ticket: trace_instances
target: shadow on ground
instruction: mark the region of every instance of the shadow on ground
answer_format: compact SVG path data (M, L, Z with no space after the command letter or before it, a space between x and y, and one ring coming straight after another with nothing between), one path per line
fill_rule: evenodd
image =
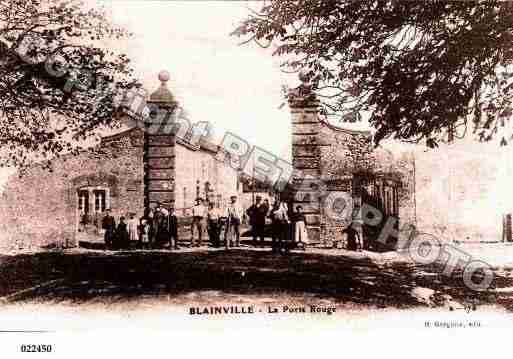
M427 305L411 294L415 287L426 287L449 295L461 302L496 303L496 298L488 292L475 292L465 287L460 273L449 278L438 274L437 268L416 266L405 263L378 265L365 258L357 258L309 253L292 253L286 256L274 254L269 251L239 250L235 249L227 251L170 252L130 251L106 254L99 252L70 253L62 252L47 252L30 255L0 256L0 295L10 302L41 300L83 303L93 300L134 300L143 295L175 295L206 290L214 290L237 295L266 294L288 294L301 295L305 293L336 302L344 302L379 307L407 308Z

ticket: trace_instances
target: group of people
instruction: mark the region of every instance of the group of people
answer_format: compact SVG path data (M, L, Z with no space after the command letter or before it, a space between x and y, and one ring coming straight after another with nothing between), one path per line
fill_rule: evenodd
M215 206L213 202L209 202L204 206L202 198L196 198L196 204L192 209L192 223L191 228L192 246L197 247L201 246L203 242L203 233L206 228L210 243L215 247L221 247L221 235L224 234L224 243L226 248L240 246L240 227L243 217L243 211L237 200L237 196L231 196L229 204L224 212Z
M255 203L249 207L246 213L249 218L249 222L252 228L253 244L263 244L266 233L266 223L268 218L270 221L270 235L272 239L272 248L273 252L287 252L292 248L296 247L305 250L308 243L308 235L306 229L306 223L305 216L301 205L296 206L295 210L290 214L287 204L277 199L271 207L267 199L263 201L261 196L256 196Z
M240 227L245 215L249 218L254 245L263 244L265 236L269 234L272 239L272 248L274 252L287 252L294 246L305 250L308 240L304 216L301 206L297 206L295 212L290 214L286 203L276 200L271 207L269 201L257 196L254 204L245 211L237 200L237 196L231 196L229 203L224 211L218 208L211 202L204 203L203 198L197 198L196 203L192 208L191 239L192 248L202 246L205 231L212 246L219 247L224 243L225 248L240 247ZM163 248L178 249L178 220L173 207L165 208L158 202L156 208L150 210L138 220L132 212L127 219L121 216L118 225L108 208L102 222L106 247L114 249L126 249L131 247L130 243L137 243L139 248Z
M238 202L236 196L230 196L230 202L224 212L217 208L211 203L205 206L202 198L197 198L196 204L192 209L192 224L191 228L192 246L201 246L205 227L211 244L215 247L220 247L223 241L226 248L240 247L240 227L245 214L249 219L254 245L263 244L266 234L266 221L270 219L270 235L272 239L272 247L274 252L286 252L295 246L305 249L308 242L305 221L301 206L296 206L296 212L292 214L292 221L289 217L289 211L286 203L276 200L271 207L267 199L263 201L261 196L256 196L255 203L244 212L243 208Z
M135 214L131 213L128 220L122 215L117 225L109 209L106 210L106 214L102 221L102 228L104 231L104 239L107 248L118 249L126 249L130 248L130 243L137 243L139 248L152 248L169 246L170 249L178 249L178 221L173 208L166 209L158 202L155 209L151 209L139 219L135 218Z

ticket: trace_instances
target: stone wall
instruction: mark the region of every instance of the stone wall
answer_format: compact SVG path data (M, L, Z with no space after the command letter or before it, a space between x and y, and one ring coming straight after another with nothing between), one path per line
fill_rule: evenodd
M28 170L22 177L14 176L9 180L1 199L0 210L0 228L3 232L0 247L16 249L39 247L64 246L75 246L85 233L101 236L100 224L103 214L94 212L94 200L90 197L89 202L90 223L84 226L81 222L82 214L79 210L78 190L86 188L91 191L104 188L109 194L107 202L117 222L120 217L133 213L138 217L142 216L144 211L143 132L135 128L115 135L104 138L99 146L75 156L66 156L53 162L51 172L38 165ZM153 190L169 189L174 190L174 202L178 216L188 216L195 202L197 186L201 197L208 197L224 210L231 195L242 196L242 187L238 181L237 171L216 158L218 147L210 143L204 143L196 149L178 141L174 147L172 179L164 181L154 181L149 184ZM156 163L163 154L153 153L156 158L150 159L150 166L162 167L162 163ZM152 147L151 151L156 152L161 147ZM154 178L156 169L149 174Z
M110 193L109 205L116 219L131 212L143 214L142 148L128 136L109 140L93 150L86 151L77 156L67 156L53 162L51 173L38 164L21 177L14 175L8 180L3 197L4 209L2 221L5 229L4 240L0 246L4 248L23 249L38 247L73 246L77 245L80 214L78 210L78 189L82 187L97 187L108 188Z
M350 211L345 212L345 217L338 219L329 213L338 206L345 206L344 200L340 203L340 198L356 197L360 185L354 185L362 174L370 174L372 178L380 176L387 178L391 172L398 172L392 156L387 151L380 149L374 151L371 134L367 131L354 131L333 126L319 119L319 102L307 86L303 85L289 93L289 104L292 120L292 160L295 172L292 179L293 205L294 209L300 204L306 214L307 228L311 241L330 246L335 241L341 241L343 236L341 232L354 218ZM325 191L332 198L339 198L333 203L319 198L318 194ZM392 181L386 181L398 186L402 176L399 172ZM409 201L411 196L405 195L403 199Z
M292 159L295 171L292 182L294 194L293 207L301 205L306 214L307 228L311 241L323 244L328 244L342 239L341 230L350 223L351 216L344 220L336 220L330 215L318 196L319 188L332 192L343 192L351 197L353 190L353 173L360 171L369 171L372 167L372 146L369 132L359 132L339 129L320 121L318 112L319 102L313 95L308 93L308 89L301 88L289 95L289 105L292 117Z
M320 127L320 135L324 144L320 152L321 176L322 180L327 184L328 191L341 192L348 196L354 196L354 181L353 174L361 172L372 172L374 168L371 137L369 132L352 131L334 127L324 123ZM327 244L342 240L342 235L341 231L349 225L352 219L350 214L342 219L337 219L326 212L330 209L323 205L323 211L321 219L321 235L324 243Z

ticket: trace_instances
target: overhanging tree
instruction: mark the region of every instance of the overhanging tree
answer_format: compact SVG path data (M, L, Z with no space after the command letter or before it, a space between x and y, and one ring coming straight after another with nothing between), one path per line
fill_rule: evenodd
M133 80L128 58L107 48L110 41L130 36L125 30L111 25L102 9L87 8L79 1L37 0L8 0L0 3L0 165L22 167L36 160L49 160L63 153L76 152L80 149L80 141L94 134L97 129L117 125L114 114L117 107L116 99L128 89L140 86Z
M325 115L338 114L343 121L353 121L359 117L347 114L366 112L370 114L370 122L376 129L375 142L390 138L416 142L423 141L433 148L450 133L460 137L471 131L479 140L488 141L498 134L502 144L507 143L509 134L502 130L511 115L511 100L513 89L512 65L513 55L513 3L508 1L475 1L321 0L274 0L264 2L259 11L254 11L233 33L248 42L253 41L264 47L274 46L274 55L283 56L283 65L287 71L303 71L322 100L322 110Z

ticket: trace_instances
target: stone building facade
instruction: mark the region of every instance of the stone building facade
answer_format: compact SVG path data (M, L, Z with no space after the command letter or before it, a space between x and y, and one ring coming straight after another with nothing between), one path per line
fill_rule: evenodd
M53 162L51 172L41 166L35 166L21 177L13 176L6 186L3 200L6 205L3 220L8 242L15 247L25 248L33 246L75 246L79 240L96 236L101 237L100 223L106 209L110 208L116 220L133 212L139 218L144 212L143 132L138 127L104 139L98 147L84 152L77 156L70 156ZM176 149L175 173L174 178L161 184L173 190L175 200L163 204L176 206L178 216L188 216L197 196L207 198L221 208L225 208L230 195L240 195L237 171L214 158L214 144L204 144L195 150L178 142Z
M38 165L28 170L22 177L14 176L8 182L5 189L6 214L4 219L7 232L7 241L20 248L58 245L75 246L81 235L91 231L97 227L105 209L111 208L115 217L125 216L130 212L140 213L143 207L143 192L142 151L140 146L134 145L134 138L128 134L106 139L97 148L82 152L77 156L69 156L53 162L51 172Z
M106 209L110 209L117 222L122 215L126 217L133 213L137 218L143 215L146 206L154 207L157 201L166 206L175 206L178 216L188 216L197 196L209 199L222 209L226 207L230 196L243 194L238 179L238 171L215 158L220 150L217 145L203 140L194 146L169 134L147 138L143 130L136 126L111 136L103 137L98 145L75 156L65 156L53 161L51 172L37 164L21 176L13 175L6 185L2 200L3 204L2 213L3 247L21 248L63 246L76 246L81 239L102 238L101 221ZM163 80L161 87L147 99L149 103L165 104L174 100Z

